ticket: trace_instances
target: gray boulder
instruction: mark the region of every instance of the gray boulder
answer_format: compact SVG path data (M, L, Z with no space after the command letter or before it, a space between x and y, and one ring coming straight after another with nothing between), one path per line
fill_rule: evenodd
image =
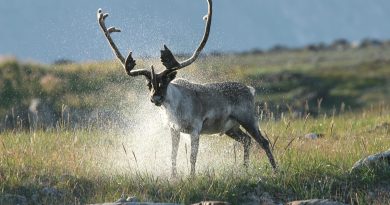
M304 138L307 139L312 139L313 140L324 137L324 134L318 133L307 133L309 134L305 134Z
M355 172L366 168L371 169L381 169L383 170L385 168L390 169L390 150L387 150L387 151L375 154L361 159L354 164L351 170L351 172Z
M346 204L339 202L326 199L309 199L311 200L307 200L295 201L287 203L287 205L346 205Z

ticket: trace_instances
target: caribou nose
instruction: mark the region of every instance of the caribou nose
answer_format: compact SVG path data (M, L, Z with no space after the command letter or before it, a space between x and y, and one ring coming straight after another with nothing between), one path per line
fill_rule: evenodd
M155 95L157 96L152 96L151 101L153 103L157 105L160 105L161 104L163 100L162 96L159 96Z

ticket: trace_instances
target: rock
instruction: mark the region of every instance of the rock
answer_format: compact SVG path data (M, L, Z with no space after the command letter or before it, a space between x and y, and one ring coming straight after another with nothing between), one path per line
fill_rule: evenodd
M118 200L112 203L93 204L88 204L91 205L178 205L180 204L172 203L163 203L145 202L140 202L135 196L129 197L126 198L126 195L122 195ZM209 205L218 205L220 204L215 204L213 203ZM199 202L198 204L200 204Z
M287 205L346 205L346 204L339 202L334 201L326 199L312 199L308 200L305 200L289 202L288 201Z
M134 196L130 197L129 197L125 200L128 202L139 202L139 200Z
M231 204L227 202L217 201L203 201L198 203L192 204L195 205L229 205Z
M0 204L3 205L27 205L27 201L26 197L20 195L4 194L5 195L0 195Z
M131 196L130 198L130 196L126 198L126 196L124 195L122 195L121 198L114 202L116 203L120 203L135 202L139 202L139 201L135 196Z
M114 202L116 203L124 203L128 201L126 200L125 196L121 196L121 198L119 198L119 199Z
M86 204L89 205L179 205L181 204L169 203L162 203L146 202L116 202L112 203L108 203L92 204Z
M324 136L324 134L318 133L320 134L314 133L309 133L305 135L304 138L309 139L316 139L320 138Z
M355 172L364 169L362 168L378 169L378 168L383 170L383 168L390 168L390 150L384 152L375 154L361 159L354 164L351 170L351 172Z
M57 121L58 121L58 116L55 112L54 105L49 102L47 102L38 98L34 98L36 99L32 99L28 108L28 113L29 117L30 127L34 129L41 128L51 128L55 126Z

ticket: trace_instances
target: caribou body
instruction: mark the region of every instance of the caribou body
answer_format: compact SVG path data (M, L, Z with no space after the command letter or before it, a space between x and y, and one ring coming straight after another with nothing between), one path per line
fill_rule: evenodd
M97 17L99 24L109 43L114 53L120 61L125 69L126 73L130 76L137 76L141 75L146 78L150 92L150 101L156 105L163 108L167 115L172 138L172 175L176 175L176 162L178 147L180 139L180 133L188 133L191 137L191 154L190 158L191 168L191 174L195 174L195 166L198 152L199 142L199 136L202 134L208 134L223 133L236 140L244 144L244 165L247 166L249 159L249 150L251 143L251 136L264 149L274 170L276 169L276 164L267 139L262 136L258 126L258 121L255 112L254 96L255 92L254 88L235 82L226 82L218 83L198 84L190 82L184 79L175 79L178 70L191 64L196 60L207 41L210 31L212 15L212 0L208 0L208 14L205 16L206 22L205 32L201 43L190 58L182 62L178 62L166 45L161 52L161 60L166 69L156 75L153 65L150 70L142 69L133 69L136 64L131 52L126 59L122 56L111 37L111 33L121 31L114 27L106 28L105 21L108 14L103 12L99 8ZM247 131L249 135L244 132L243 129Z

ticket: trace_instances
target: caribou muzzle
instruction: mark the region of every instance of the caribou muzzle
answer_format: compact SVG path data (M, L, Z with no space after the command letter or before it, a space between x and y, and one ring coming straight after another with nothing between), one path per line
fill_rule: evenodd
M155 104L157 106L161 106L164 100L164 97L163 96L159 96L155 95L156 96L152 96L150 100L151 100L151 102Z

